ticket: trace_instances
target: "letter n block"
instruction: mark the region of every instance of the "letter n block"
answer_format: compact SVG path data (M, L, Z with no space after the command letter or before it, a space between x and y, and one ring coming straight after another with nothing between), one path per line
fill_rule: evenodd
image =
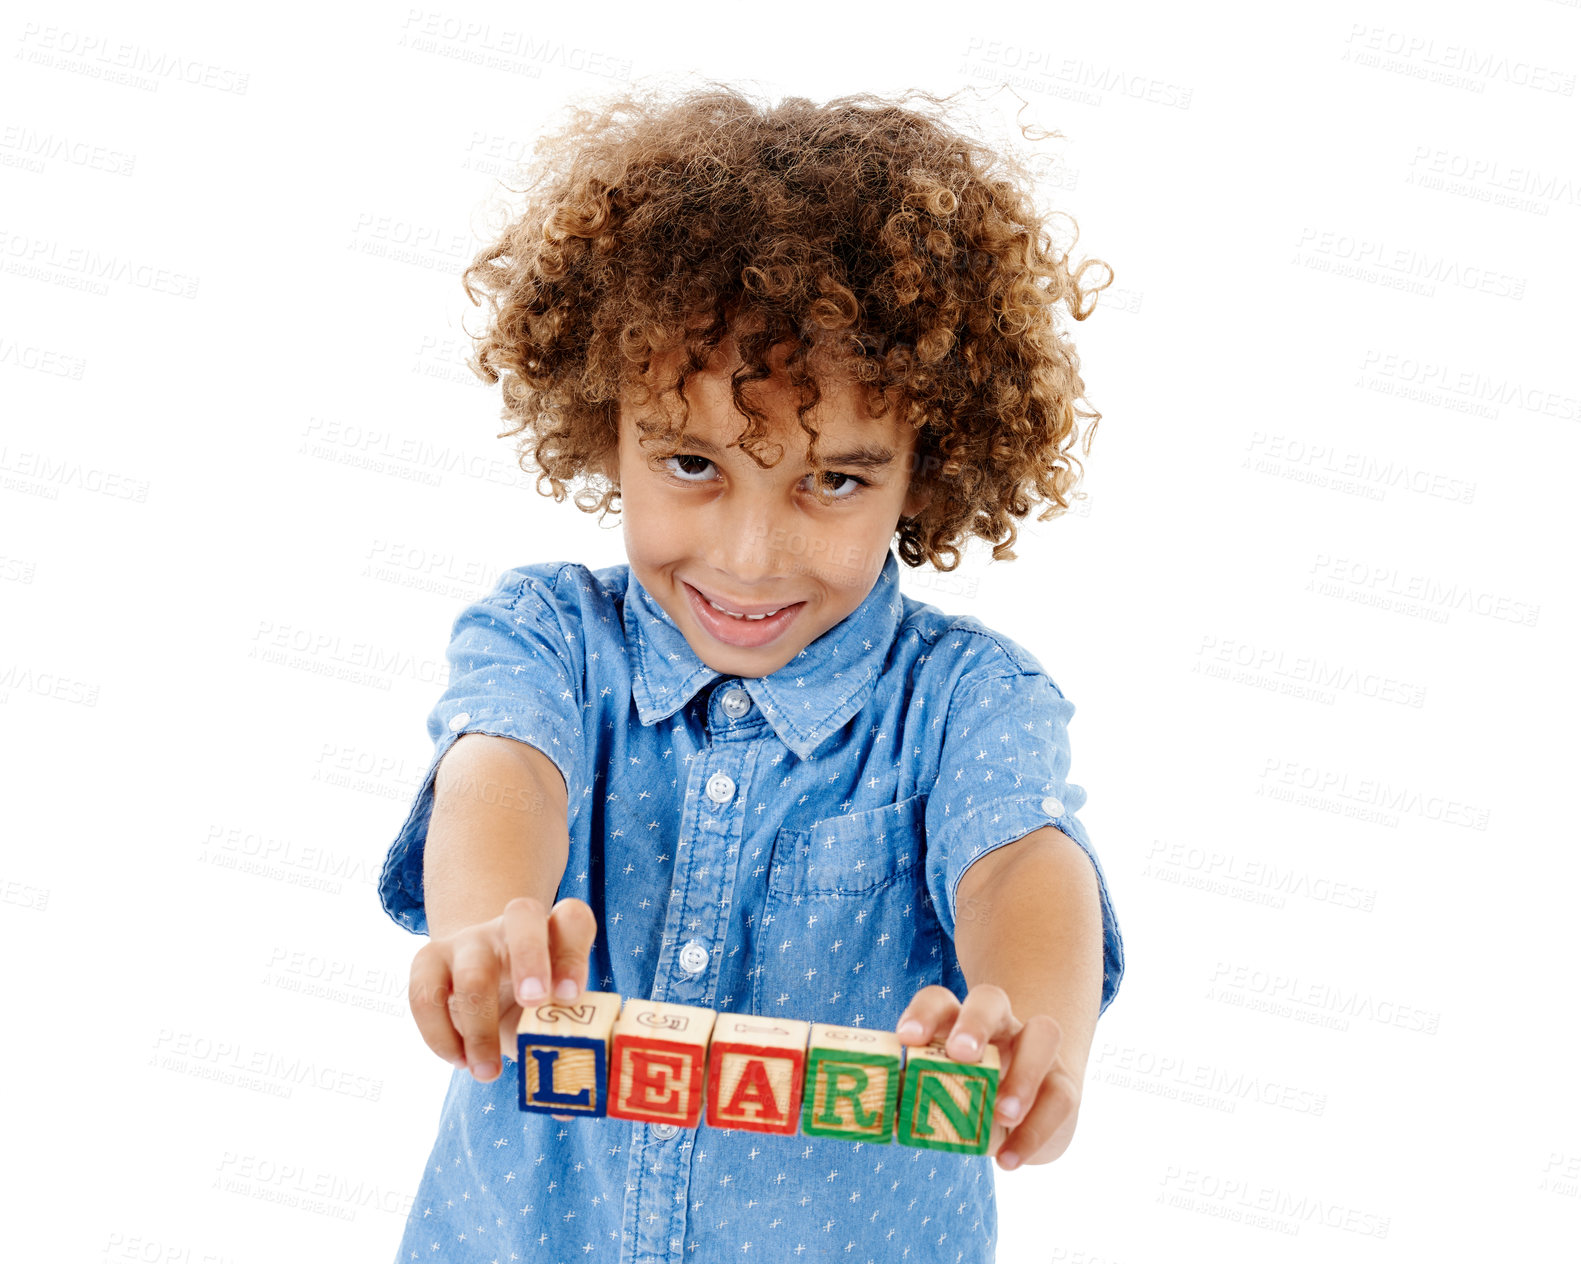
M894 1032L818 1023L811 1024L803 1096L802 1133L882 1144L889 1143L893 1131L903 1049Z
M946 1056L944 1039L936 1039L923 1046L907 1046L896 1138L901 1144L926 1149L971 1154L986 1154L990 1139L1000 1066L997 1046L989 1043L977 1063L960 1063Z
M709 1126L781 1134L795 1134L800 1113L810 1022L734 1013L720 1014L713 1029L707 1067L705 1120Z
M700 1122L708 1044L717 1013L712 1009L652 1000L628 999L613 1030L609 1116L691 1128Z
M621 1006L621 997L614 993L584 991L572 1002L545 1001L525 1007L518 1025L519 1107L523 1110L560 1114L600 1116L606 1114L606 1093L611 1033Z

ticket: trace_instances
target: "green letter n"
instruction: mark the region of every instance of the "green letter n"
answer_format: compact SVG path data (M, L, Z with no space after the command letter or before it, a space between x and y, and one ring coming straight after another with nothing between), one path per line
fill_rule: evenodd
M930 1122L932 1115L931 1107L935 1105L941 1110L960 1138L970 1140L976 1137L985 1088L984 1080L975 1076L961 1078L971 1101L964 1111L947 1089L942 1074L921 1070L916 1088L916 1135L931 1137L936 1133Z

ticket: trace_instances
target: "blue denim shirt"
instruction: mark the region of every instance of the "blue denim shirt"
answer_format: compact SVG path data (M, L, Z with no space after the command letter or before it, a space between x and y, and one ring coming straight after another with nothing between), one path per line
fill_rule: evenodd
M426 935L421 865L438 762L464 732L497 734L532 744L553 759L567 783L570 854L557 895L587 901L598 919L589 988L716 1009L893 1030L914 993L930 983L968 992L954 948L957 884L974 859L1052 823L1084 848L1097 870L1105 938L1101 1012L1111 1003L1123 971L1122 944L1102 868L1076 815L1087 794L1068 780L1070 703L1029 652L970 616L953 616L901 594L894 552L861 607L765 678L726 677L702 663L671 619L622 564L597 571L569 561L517 567L457 618L448 650L449 682L428 718L434 762L381 872L380 901L400 926ZM618 1260L625 1264L717 1264L744 1259L978 1263L994 1259L996 1224L993 1160L899 1146L698 1126L690 1130L606 1117L563 1120L517 1108L517 1064L510 1060L491 1084L454 1071L398 1260Z

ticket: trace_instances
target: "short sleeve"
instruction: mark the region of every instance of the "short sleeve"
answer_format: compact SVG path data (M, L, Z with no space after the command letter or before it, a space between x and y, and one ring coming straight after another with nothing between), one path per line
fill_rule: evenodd
M1051 824L1073 839L1088 855L1096 871L1103 926L1103 985L1100 1016L1114 998L1124 969L1123 946L1102 866L1076 813L1086 801L1085 789L1067 780L1071 759L1067 727L1075 708L1047 675L1029 672L960 681L950 701L938 778L926 804L926 882L942 926L954 940L957 888L967 868L983 855Z
M565 779L569 814L574 818L581 805L585 772L582 690L581 641L574 608L567 613L556 599L555 568L547 565L506 572L490 594L466 606L455 622L447 650L448 674L445 689L427 717L427 730L435 747L424 780L402 828L388 851L379 882L379 897L386 912L401 926L417 934L428 934L423 889L423 856L432 810L437 767L450 748L465 733L481 733L507 737L532 745L551 759Z

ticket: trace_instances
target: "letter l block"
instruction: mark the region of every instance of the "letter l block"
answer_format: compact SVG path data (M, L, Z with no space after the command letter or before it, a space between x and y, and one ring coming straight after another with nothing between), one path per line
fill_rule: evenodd
M544 1113L601 1116L605 1114L611 1032L621 1007L621 997L614 993L585 991L572 1002L545 1001L524 1007L518 1026L519 1109Z

